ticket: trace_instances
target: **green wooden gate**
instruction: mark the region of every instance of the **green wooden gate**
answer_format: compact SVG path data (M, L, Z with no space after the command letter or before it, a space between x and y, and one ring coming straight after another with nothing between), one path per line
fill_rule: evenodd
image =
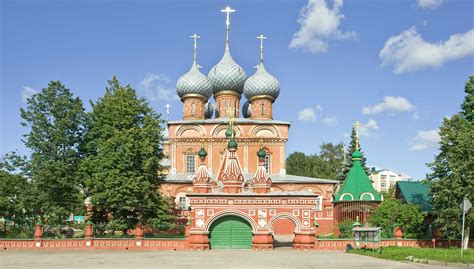
M249 223L245 220L239 217L235 216L225 216L218 219L211 225L210 232L210 241L211 249L247 249L251 248L252 234L252 229Z

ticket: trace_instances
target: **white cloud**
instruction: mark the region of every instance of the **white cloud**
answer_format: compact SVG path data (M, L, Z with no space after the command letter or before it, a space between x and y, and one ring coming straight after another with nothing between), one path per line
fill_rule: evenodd
M411 119L415 121L420 119L419 113L415 111L412 115L412 118Z
M449 61L457 60L474 54L474 28L464 33L451 35L448 40L431 43L425 41L413 26L409 29L396 36L391 36L385 43L384 48L380 51L379 56L382 61L382 65L394 65L394 73L398 74L415 71L428 68L437 68Z
M301 48L312 53L327 52L329 40L337 40L352 39L358 37L354 31L346 32L341 31L339 28L344 16L340 11L340 10L343 5L343 0L334 0L331 8L325 0L308 0L308 3L301 9L298 21L300 28L293 36L289 46L291 48Z
M407 112L412 110L416 107L410 103L406 98L397 96L385 96L383 102L376 104L372 106L366 106L362 108L362 113L367 115L374 114L375 114L386 111L391 112Z
M338 124L338 121L336 117L332 116L327 116L325 117L324 117L322 121L323 121L324 124L330 126L334 126Z
M27 103L27 99L29 99L34 95L38 93L39 92L35 89L27 86L23 86L21 92L21 96L23 103Z
M176 93L174 88L171 88L167 85L170 83L170 79L164 74L159 74L147 73L145 77L139 84L138 90L148 99L152 101L156 101L160 100L167 101L171 101L180 100Z
M418 7L423 8L435 8L442 4L443 0L417 0L417 3Z
M298 112L298 119L301 121L315 121L316 117L316 114L314 109L312 108L304 108Z
M379 126L377 122L373 119L369 119L369 121L365 124L361 124L363 125L359 127L359 135L363 137L370 137L375 135L374 131L379 129Z
M409 143L410 145L410 150L415 151L424 150L437 147L440 140L440 137L437 129L434 130L418 131L415 137L411 139Z

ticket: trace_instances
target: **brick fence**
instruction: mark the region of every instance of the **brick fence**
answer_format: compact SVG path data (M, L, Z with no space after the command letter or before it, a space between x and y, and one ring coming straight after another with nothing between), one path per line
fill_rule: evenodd
M73 250L189 250L189 245L187 239L151 239L147 238L143 239L106 239L94 238L92 239L44 239L40 240L30 239L0 239L0 250L17 249L45 250L49 249ZM406 247L425 247L430 248L460 247L460 241L456 240L446 241L448 240L427 240L405 239L385 239L380 242L381 247L395 246ZM350 244L354 247L362 247L366 243L361 243L357 246L356 242L350 239L320 239L315 241L314 250L334 250L341 251L345 250L346 245ZM474 248L474 242L470 240L469 247ZM372 248L372 243L368 243L367 246Z
M430 240L408 239L382 239L379 246L386 247L390 246L409 247L420 247L433 248L460 247L460 240L435 240L437 239ZM360 242L358 245L353 239L318 239L315 243L314 250L345 250L346 246L349 244L356 248L359 247L363 247L365 244L368 247L373 247L372 243L366 243ZM474 241L471 240L469 243L470 248L474 247ZM375 243L376 248L378 243Z
M28 239L24 240L16 239L10 239L0 240L0 250L15 249L46 249L89 250L183 250L188 249L188 243L186 239L101 239L95 238L93 239L52 239L50 240L46 239L42 240Z

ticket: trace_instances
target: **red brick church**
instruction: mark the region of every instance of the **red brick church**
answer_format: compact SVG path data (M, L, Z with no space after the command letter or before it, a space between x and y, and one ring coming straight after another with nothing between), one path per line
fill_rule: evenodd
M164 144L166 158L163 164L168 174L161 188L162 193L171 198L177 216L190 222L188 241L191 249L241 248L272 249L277 236L291 236L294 249L313 249L316 233L326 234L335 232L336 222L365 216L381 199L374 189L362 168L357 166L359 155L354 155L354 166L344 184L336 190L338 181L289 175L285 171L286 147L290 123L273 119L272 108L280 93L279 81L265 69L263 57L263 35L259 36L260 42L260 62L255 73L247 78L246 72L232 59L229 45L230 13L235 11L228 7L221 11L226 13L226 38L224 54L221 60L205 75L198 69L196 40L200 37L194 34L194 60L190 70L177 81L176 91L183 104L183 120L168 121L167 138ZM242 94L248 100L241 106ZM358 186L364 186L361 194ZM343 214L349 210L355 214ZM347 193L335 193L339 190Z

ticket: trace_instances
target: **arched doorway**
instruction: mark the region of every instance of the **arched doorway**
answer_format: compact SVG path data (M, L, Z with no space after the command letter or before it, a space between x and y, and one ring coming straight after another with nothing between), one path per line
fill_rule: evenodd
M251 226L247 221L242 218L237 216L230 215L228 216L224 216L219 218L213 222L209 230L209 235L210 245L211 249L247 249L251 248L252 244L252 230Z
M272 225L273 233L273 242L274 248L283 247L291 247L293 246L293 242L295 235L295 226L294 221L290 219L285 217L280 217L274 221Z

